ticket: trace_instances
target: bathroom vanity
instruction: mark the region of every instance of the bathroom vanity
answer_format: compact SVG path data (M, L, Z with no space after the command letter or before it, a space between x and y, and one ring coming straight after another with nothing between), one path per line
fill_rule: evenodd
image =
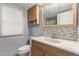
M68 41L63 41L63 40L58 41L58 40L56 41L53 39L52 40L49 39L49 40L44 38L44 37L35 37L35 38L32 38L32 56L76 56L79 55L78 52L79 52L78 46L77 45L76 42L68 42ZM69 43L67 44L67 42ZM73 43L75 43L73 44ZM64 43L64 44L63 44ZM78 51L78 52L77 51ZM77 52L77 53L76 53Z

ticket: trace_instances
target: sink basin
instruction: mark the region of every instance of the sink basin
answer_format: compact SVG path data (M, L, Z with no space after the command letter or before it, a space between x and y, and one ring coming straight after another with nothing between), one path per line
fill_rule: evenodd
M49 37L45 37L45 41L46 40L53 43L59 43L61 42L56 39L51 38Z
M45 39L48 41L54 43L60 43L60 41L53 39Z

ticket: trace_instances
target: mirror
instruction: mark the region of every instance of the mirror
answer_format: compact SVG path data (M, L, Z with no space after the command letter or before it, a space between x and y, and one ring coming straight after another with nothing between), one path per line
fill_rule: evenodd
M69 25L74 23L73 20L73 15L74 13L73 8L73 4L71 3L56 3L54 4L53 2L52 4L48 4L43 7L43 19L45 23L45 25Z

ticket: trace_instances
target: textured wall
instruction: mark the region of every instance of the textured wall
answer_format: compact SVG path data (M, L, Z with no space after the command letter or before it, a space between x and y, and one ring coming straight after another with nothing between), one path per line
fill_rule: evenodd
M78 40L78 28L73 28L61 27L52 27L50 28L45 28L45 33L46 35L50 35L54 38L58 38L63 39L76 41Z

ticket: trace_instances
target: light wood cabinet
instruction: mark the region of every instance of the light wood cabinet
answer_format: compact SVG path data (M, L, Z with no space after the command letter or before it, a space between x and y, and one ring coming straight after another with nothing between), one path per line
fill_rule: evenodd
M34 47L32 49L32 55L35 56L48 56L48 54Z
M32 40L32 56L75 56L77 55L70 52L64 50L54 47L41 43L36 41Z
M35 24L39 24L39 11L40 13L39 6L37 5L35 5L29 9L28 10L28 16L29 24L31 25Z

